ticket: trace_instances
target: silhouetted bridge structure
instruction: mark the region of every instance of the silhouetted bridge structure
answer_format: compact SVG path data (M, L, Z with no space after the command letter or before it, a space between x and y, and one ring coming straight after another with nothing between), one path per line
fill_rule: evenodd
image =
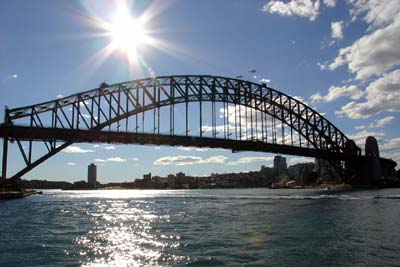
M230 149L234 151L257 151L323 158L334 161L351 162L359 161L362 157L360 148L325 117L297 99L277 90L270 88L265 84L258 84L238 79L205 75L184 75L180 76L166 76L135 80L128 82L110 85L104 83L98 88L42 103L13 109L6 108L4 123L0 125L0 136L4 139L3 148L2 179L7 177L8 142L16 143L25 166L10 178L16 178L22 176L46 160L74 143L87 142L97 142L121 144L143 144L221 148Z

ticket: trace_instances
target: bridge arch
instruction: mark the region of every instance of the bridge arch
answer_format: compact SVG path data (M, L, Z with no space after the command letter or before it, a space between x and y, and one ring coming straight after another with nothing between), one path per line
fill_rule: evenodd
M224 138L217 137L215 121L213 121L211 139L222 139L230 142L244 143L253 142L254 146L249 150L257 150L257 146L261 146L268 143L282 148L295 147L293 140L293 131L299 139L295 154L310 153L306 155L329 155L339 159L359 155L361 150L335 126L323 116L302 102L284 93L266 86L243 80L218 76L202 75L179 75L177 76L164 76L142 79L110 85L104 83L98 88L39 104L6 110L5 121L0 128L0 134L5 140L5 147L9 140L16 141L27 166L12 177L20 177L44 161L75 142L81 140L99 141L88 137L83 137L79 140L79 135L83 136L126 133L138 134L137 118L138 114L144 114L149 111L153 111L155 124L157 114L160 123L159 113L161 108L170 107L170 131L167 135L175 138L177 144L185 137L195 137L189 134L187 122L188 118L187 111L189 103L197 102L200 106L200 130L196 140L208 139L203 135L202 114L201 108L203 103L210 103L215 114L215 102L223 105L224 116L230 107L234 109L235 115L239 112L239 125L236 120L233 128L236 132L233 138L229 134L229 130L224 117ZM242 130L240 112L244 109L255 110L255 120L261 119L261 136L248 138L246 127L246 137L244 141L241 134L236 134ZM265 136L268 132L267 126L263 125L264 118L269 116L274 124L276 120L289 128L292 135L290 144L285 144L285 139L280 140L284 143L279 145L276 138L270 142ZM174 107L181 104L186 105L186 130L182 137L174 133ZM47 149L47 153L35 160L32 159L32 145L33 141L42 141ZM131 116L136 116L136 129L128 131L128 123ZM160 136L160 127L154 126L152 136ZM27 151L20 142L28 142ZM3 178L6 164L3 160ZM302 141L306 142L307 146L302 148ZM224 147L234 149L232 144ZM125 121L126 130L119 129L124 126ZM147 139L141 139L144 144ZM254 118L251 112L251 121Z

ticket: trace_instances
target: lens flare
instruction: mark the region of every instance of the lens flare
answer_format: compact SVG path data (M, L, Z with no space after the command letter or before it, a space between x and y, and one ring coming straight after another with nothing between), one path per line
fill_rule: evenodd
M81 1L87 13L77 17L86 25L94 29L94 32L86 33L85 37L94 38L101 44L100 48L83 62L79 68L78 72L85 72L87 77L90 76L105 64L108 59L116 60L128 67L128 76L132 79L137 77L141 77L145 74L155 77L155 73L146 60L150 53L161 52L165 53L183 60L192 59L195 54L189 51L184 47L167 40L158 38L156 34L165 33L165 29L155 28L156 21L161 14L171 5L172 1L159 1L150 3L139 15L134 0L113 0L111 1L103 1L101 5L91 1ZM196 57L196 62L201 59Z
M111 45L114 50L120 50L128 54L128 56L136 55L138 50L139 46L148 44L149 37L146 34L145 26L143 20L133 18L126 10L122 11L118 12L113 20L106 28L109 32L111 39Z

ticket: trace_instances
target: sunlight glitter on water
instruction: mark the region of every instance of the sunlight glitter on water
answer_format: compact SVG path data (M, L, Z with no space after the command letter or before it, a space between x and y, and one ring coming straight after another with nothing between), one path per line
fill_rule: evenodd
M84 266L134 266L157 265L157 262L161 262L165 261L178 263L184 261L188 261L187 257L179 256L174 254L173 250L179 248L180 244L180 235L173 235L167 236L161 233L152 227L153 223L162 224L169 221L169 214L164 214L158 215L150 210L148 204L141 201L109 200L97 201L94 205L87 207L86 213L95 224L94 228L83 235L75 239L74 243L81 247L80 254L87 259L81 264Z
M62 191L62 194L58 194L59 197L63 197L64 195L68 195L68 197L79 198L97 198L118 199L146 198L161 197L166 197L172 194L176 195L177 192L174 192L170 190L88 190L86 191L81 190L77 191ZM185 191L182 190L182 195L185 195Z

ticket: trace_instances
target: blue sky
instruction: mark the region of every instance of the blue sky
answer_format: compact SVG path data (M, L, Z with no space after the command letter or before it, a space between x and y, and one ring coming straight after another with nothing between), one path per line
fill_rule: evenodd
M207 74L234 77L240 74L256 83L262 79L270 80L268 85L291 95L300 97L321 113L362 146L366 137L371 134L377 137L383 155L394 159L400 164L400 132L399 121L400 101L400 2L396 0L298 1L167 1L132 1L128 3L130 15L137 17L147 14L149 18L145 24L146 34L158 43L144 43L136 50L142 61L132 66L125 51L117 49L105 58L98 53L112 41L98 21L112 21L122 1L33 1L14 0L2 2L0 13L0 62L1 118L4 106L16 107L33 104L97 87L101 82L114 83L158 75L193 74ZM182 171L194 175L206 175L212 172L225 172L257 170L263 165L271 165L272 154L247 152L235 153L224 150L186 150L169 147L139 146L120 146L105 144L75 144L68 150L58 154L26 175L28 179L36 178L73 181L86 178L87 166L92 162L98 163L100 182L131 180L149 172L160 175ZM16 152L17 146L12 145L9 163L9 172L14 174L23 163ZM313 159L288 157L289 164ZM256 77L248 76L248 68L256 68Z

